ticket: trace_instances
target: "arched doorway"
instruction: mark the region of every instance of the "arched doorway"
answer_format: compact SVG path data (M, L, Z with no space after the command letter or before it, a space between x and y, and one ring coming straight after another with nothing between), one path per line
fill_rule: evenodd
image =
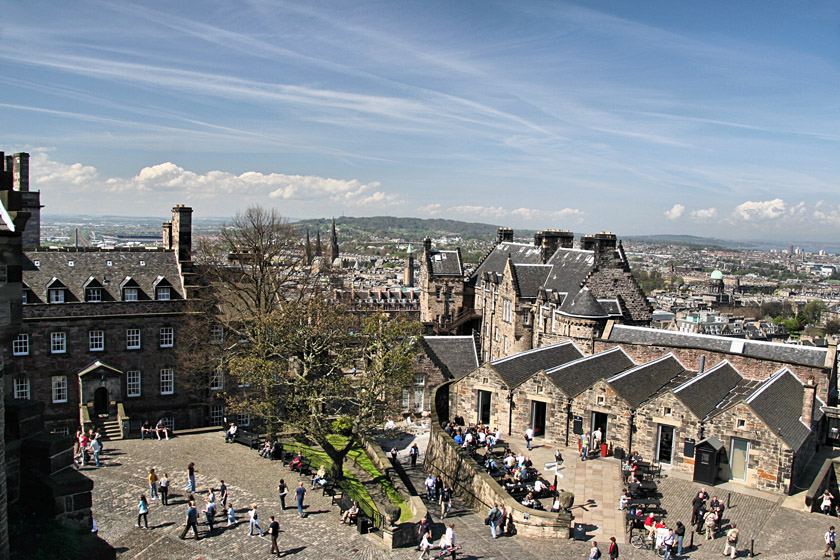
M107 387L98 387L94 393L94 414L98 416L101 415L107 415L108 413L109 396Z

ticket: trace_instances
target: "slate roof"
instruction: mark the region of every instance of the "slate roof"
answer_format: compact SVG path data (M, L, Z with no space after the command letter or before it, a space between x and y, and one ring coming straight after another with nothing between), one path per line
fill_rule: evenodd
M621 304L618 298L604 299L599 298L597 301L608 315L613 316L623 316L623 312Z
M636 365L619 346L609 350L573 361L545 371L553 383L565 394L570 397L576 396L600 379L606 379L618 373Z
M519 288L520 296L523 299L536 299L539 293L539 289L544 286L548 275L553 267L549 265L513 264Z
M556 291L574 294L580 290L587 276L594 267L594 251L577 249L561 248L546 262L554 267L546 281L546 288Z
M23 253L23 279L31 291L30 303L48 302L46 287L56 279L65 287L65 302L85 302L84 286L92 276L101 287L103 301L122 301L120 287L129 277L140 289L139 300L155 300L155 285L171 285L171 299L184 298L184 291L175 252L159 249L115 249L111 250L30 250Z
M634 409L658 393L671 382L687 372L679 361L671 353L659 359L640 365L620 373L606 380L617 394L627 402L631 409Z
M583 286L573 297L566 297L559 309L560 314L573 317L587 318L591 319L608 318L607 314L591 292L588 287Z
M463 267L461 261L459 252L450 250L437 250L431 252L429 256L433 274L437 276L463 276Z
M712 413L716 408L743 379L739 372L726 360L720 363L695 377L689 381L674 389L674 393L689 409L696 416L702 420Z
M548 370L577 359L583 356L582 352L569 340L558 344L534 349L522 352L490 363L509 388L514 388L527 380L535 373L542 370Z
M793 451L798 451L810 432L801 419L803 409L804 385L788 368L783 368L767 381L745 401L755 412ZM822 401L816 400L814 408L815 416L821 416L820 405Z
M479 366L479 362L474 338L470 336L427 336L422 339L424 345L427 349L427 354L432 360L443 372L444 376L450 379L458 379L474 370Z
M501 242L496 245L481 262L472 274L471 281L473 282L482 276L484 272L495 272L501 275L504 270L509 256L513 264L529 264L542 265L541 253L541 249L532 244L508 242Z
M731 353L788 363L824 367L828 349L753 340L734 339L729 337L669 331L645 327L638 327L623 325L615 325L610 332L609 341L614 342L623 342L702 349L718 352Z

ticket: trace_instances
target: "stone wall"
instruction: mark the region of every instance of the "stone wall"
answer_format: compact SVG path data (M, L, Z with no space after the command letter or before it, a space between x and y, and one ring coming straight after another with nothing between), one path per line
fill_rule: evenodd
M595 340L595 353L619 346L638 364L650 362L671 353L687 368L694 369L699 366L701 356L705 356L706 370L726 359L744 378L763 380L768 379L782 368L787 366L804 384L812 376L818 385L817 394L824 402L829 403L828 395L833 386L833 372L831 368L793 364L729 353L711 351L704 349L659 346L647 344L619 343L602 340Z
M425 457L424 468L436 476L440 476L469 507L484 516L495 503L503 503L509 512L511 527L518 534L531 537L556 538L569 538L572 519L571 514L560 514L535 510L523 506L514 500L456 444L441 427L441 421L447 419L439 417L436 406L432 409L430 438ZM439 400L448 400L449 382L436 389L435 405Z
M421 410L426 411L430 410L433 393L435 387L447 380L440 368L429 356L425 351L425 347L422 347L423 350L416 355L413 368L415 374L423 374L425 377L425 384L423 387L423 397ZM416 412L418 407L415 391L420 387L415 384L406 388L410 391L410 406L409 410Z
M548 378L544 373L539 372L514 389L513 398L512 433L508 434L511 438L516 438L524 441L525 430L532 424L532 407L534 402L546 402L546 426L545 433L535 432L535 444L549 443L559 446L565 446L567 415L565 409L566 397ZM507 425L502 429L507 432Z
M466 422L474 424L478 422L478 391L483 390L492 393L491 406L490 425L494 427L501 427L503 433L511 437L510 422L510 410L508 398L509 390L490 364L485 363L472 372L458 380L451 387L451 400L450 404L453 414L462 415ZM446 394L450 394L448 389Z
M630 444L631 410L627 404L613 389L606 381L601 380L572 399L572 415L583 418L582 427L585 433L590 433L595 429L592 424L593 412L599 412L607 414L607 429L603 436L603 443L611 444L613 448L620 447L627 449Z
M694 467L694 457L684 457L684 443L687 438L700 442L699 433L700 421L672 392L666 391L640 406L636 411L634 422L635 430L632 434L632 447L628 451L637 451L646 459L657 459L656 455L660 425L674 426L674 444L672 468L687 473L693 473Z

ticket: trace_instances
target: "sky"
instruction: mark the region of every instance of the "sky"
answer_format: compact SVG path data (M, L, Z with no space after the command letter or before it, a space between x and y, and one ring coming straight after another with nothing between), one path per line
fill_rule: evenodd
M32 188L40 190L45 215L74 213L165 217L173 204L193 206L196 217L228 217L254 204L275 208L290 218L381 215L448 218L532 229L559 228L584 233L612 231L621 236L671 233L738 239L810 240L837 239L840 229L840 5L836 1L766 1L504 2L482 1L282 2L263 0L180 2L13 1L4 3L0 35L0 151L30 153Z

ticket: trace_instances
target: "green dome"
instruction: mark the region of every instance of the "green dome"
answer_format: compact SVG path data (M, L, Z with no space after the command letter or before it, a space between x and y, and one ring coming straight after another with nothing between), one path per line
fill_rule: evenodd
M716 270L711 273L711 274L710 278L714 280L722 280L723 278L723 274L720 270Z

